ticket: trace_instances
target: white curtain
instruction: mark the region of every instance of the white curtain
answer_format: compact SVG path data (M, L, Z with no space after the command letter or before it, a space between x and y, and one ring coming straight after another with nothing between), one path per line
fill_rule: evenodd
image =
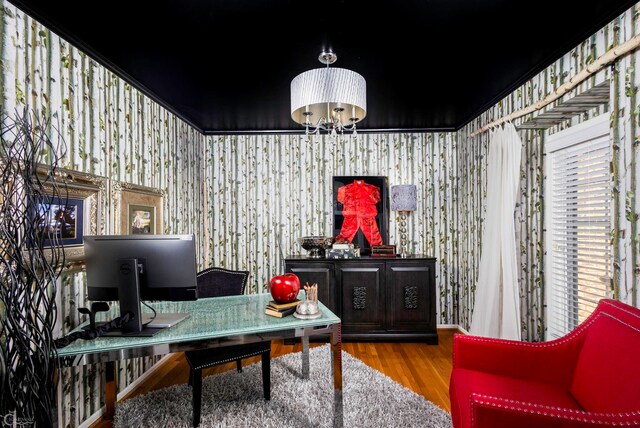
M476 335L517 340L521 340L519 290L517 272L517 253L514 218L514 213L519 182L522 143L513 124L507 123L503 127L493 131L490 138L487 171L487 204L478 279L470 333Z

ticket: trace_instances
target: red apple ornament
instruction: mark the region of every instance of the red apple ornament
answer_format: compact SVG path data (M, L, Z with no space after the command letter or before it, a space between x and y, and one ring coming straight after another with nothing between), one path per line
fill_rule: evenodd
M296 299L300 289L300 280L293 272L281 275L275 276L269 281L270 292L274 300L278 303L288 303L293 301Z

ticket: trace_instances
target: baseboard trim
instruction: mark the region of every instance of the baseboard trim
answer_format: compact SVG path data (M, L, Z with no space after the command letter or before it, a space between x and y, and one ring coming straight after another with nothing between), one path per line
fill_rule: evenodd
M458 324L438 324L437 327L438 330L456 330L461 333L465 334L469 334L469 332Z
M117 394L117 402L124 398L138 386L152 376L154 372L162 366L165 361L172 357L173 354L166 354L148 370L146 371L124 389ZM103 407L94 413L79 425L79 428L88 428L92 425L100 420L105 411L105 407Z

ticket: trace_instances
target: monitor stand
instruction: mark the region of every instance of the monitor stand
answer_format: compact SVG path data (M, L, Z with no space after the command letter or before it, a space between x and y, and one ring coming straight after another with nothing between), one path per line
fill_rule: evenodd
M144 327L141 331L137 332L132 331L128 332L123 331L119 329L109 331L105 333L100 335L100 337L149 337L153 336L157 333L165 329L164 327L160 328L156 328Z
M140 271L144 265L144 259L130 258L128 259L120 259L117 261L118 279L118 291L120 311L121 317L128 312L133 314L132 318L119 329L115 329L101 334L101 337L150 337L167 328L172 326L189 317L189 313L163 313L159 314L152 320L146 318L150 314L142 313L140 299ZM149 321L150 326L143 326ZM96 323L98 326L105 323Z
M164 328L171 327L188 318L189 318L190 314L188 313L156 313L154 317L151 313L142 313L143 329L150 328L157 328L161 329Z
M101 337L149 337L154 335L165 328L163 327L158 328L152 327L143 328L142 319L142 314L140 300L140 283L139 270L142 266L136 258L130 258L117 260L120 313L120 317L129 312L133 314L131 320L124 324L121 329L113 330L105 333Z
M125 332L120 329L108 331L108 332L101 334L101 337L150 337L163 330L177 324L190 316L188 313L158 313L155 318L152 318L150 313L143 313L142 316L143 326L141 331L137 332L133 331L129 332ZM96 327L105 324L105 322L96 322ZM148 323L150 325L143 325ZM85 327L87 330L89 327Z

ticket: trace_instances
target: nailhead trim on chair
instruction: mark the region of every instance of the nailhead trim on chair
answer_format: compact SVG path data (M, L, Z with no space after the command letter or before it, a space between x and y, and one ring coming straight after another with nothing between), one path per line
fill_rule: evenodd
M613 307L634 317L640 319L640 317L639 315L632 312L627 309L607 301L606 301L602 303L612 307Z
M635 331L640 333L640 329L636 328L636 327L631 325L624 321L623 321L608 313L601 313L601 315L603 315L615 320L628 327L634 330Z
M229 269L219 268L208 268L199 272L196 277L202 276L202 275L212 271L221 272L238 275L245 275L245 272L241 271L227 270Z
M546 417L604 426L640 426L640 411L636 411L616 413L594 413L582 410L578 410L518 401L476 393L472 393L469 398L471 413L471 427L477 427L476 413L478 406L501 409ZM549 342L537 343L522 342L500 339L496 339L473 336L458 336L456 340L475 342L495 343L524 349L531 348L537 349L552 348L566 343L573 340L580 335L597 320L603 315L630 328L636 332L640 332L639 328L628 323L605 311L599 311L593 314L577 328L563 337ZM602 304L624 313L640 320L639 315L619 305L614 301L603 301ZM453 360L454 367L458 366L456 348L454 345ZM635 420L627 420L631 417Z
M481 342L494 343L519 347L540 348L548 348L563 344L573 339L577 336L584 332L586 328L590 326L601 314L606 314L614 318L612 315L605 312L598 312L600 313L589 315L591 316L577 328L561 338L552 341L535 343L527 342L522 342L510 340L490 338L486 338L477 336L460 336L459 340ZM635 317L640 318L639 316L623 308L611 303L611 302L606 301L601 303L603 304L624 312ZM457 354L454 346L452 360L454 368L457 366ZM622 324L627 324L619 320Z
M225 363L255 356L260 355L267 352L267 350L263 350L265 351L251 353L244 355L240 356L236 356L232 358L227 359L218 361L204 365L193 367L191 367L195 370L197 370L210 367L216 365ZM270 352L270 348L268 351Z
M474 336L459 336L459 340L475 342L493 343L498 344L507 345L519 348L551 348L565 343L572 340L586 330L586 328L592 324L601 313L596 314L598 315L592 315L583 323L577 328L563 337L552 341L535 343L501 339L489 338ZM457 354L454 346L454 350L452 358L453 366L457 368Z
M248 277L248 275L246 271L238 271L215 267L211 267L199 272L198 271L197 278L198 278L203 275L213 271L214 272L221 272L234 275L240 275L245 276L244 280L242 284L242 293L240 294L244 294Z
M580 410L563 408L513 400L487 395L472 393L469 398L470 402L472 423L472 427L476 427L475 414L474 410L477 405L497 408L549 417L596 424L608 426L636 426L640 425L640 421L605 421L600 418L613 418L632 417L640 415L640 412L608 413L592 413ZM572 415L564 415L556 412L570 413ZM544 410L534 410L538 408Z
M602 316L606 316L621 323L622 324L640 333L640 329L633 326L606 312L600 312L594 316L590 317L591 319L582 324L584 326L579 333L577 329L562 338L552 341L540 343L521 342L498 339L478 337L476 336L463 336L465 341L469 341L491 343L497 343L516 346L517 347L546 348L563 344L567 342L581 332L587 327L591 325ZM454 352L453 359L453 365L456 366L456 355Z

